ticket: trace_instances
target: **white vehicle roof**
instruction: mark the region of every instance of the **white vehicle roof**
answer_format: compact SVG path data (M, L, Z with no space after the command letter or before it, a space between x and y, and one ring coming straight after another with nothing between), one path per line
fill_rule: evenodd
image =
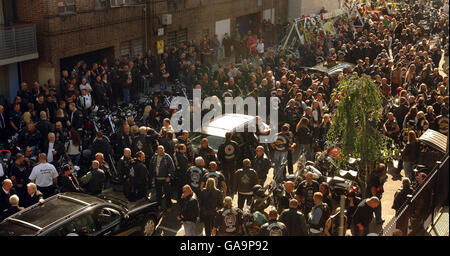
M256 117L247 115L235 114L227 114L215 119L207 125L203 127L202 132L204 134L225 138L225 133L235 131L240 128L243 129L247 124L252 123L256 126Z

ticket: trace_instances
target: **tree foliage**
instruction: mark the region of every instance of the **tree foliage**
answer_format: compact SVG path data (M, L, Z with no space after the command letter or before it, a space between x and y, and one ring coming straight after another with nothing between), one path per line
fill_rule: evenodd
M350 157L360 158L363 165L369 174L373 166L378 162L392 159L393 151L388 146L391 139L384 135L379 129L383 113L383 106L382 104L384 97L376 84L368 76L364 76L357 79L347 79L338 84L338 87L334 97L340 98L339 102L336 107L332 120L331 127L327 136L329 141L335 145L339 145L341 149L341 156L344 161Z

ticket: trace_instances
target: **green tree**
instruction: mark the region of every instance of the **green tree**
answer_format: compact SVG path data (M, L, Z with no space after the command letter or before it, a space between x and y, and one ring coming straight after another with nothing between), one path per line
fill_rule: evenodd
M379 130L380 123L383 118L383 102L384 98L378 86L366 75L357 79L347 79L338 84L338 88L333 98L340 99L333 114L331 125L328 135L328 140L334 145L338 145L341 149L342 163L349 159L349 157L360 158L366 180L378 162L391 160L393 155L393 149L388 146L393 145L392 141Z

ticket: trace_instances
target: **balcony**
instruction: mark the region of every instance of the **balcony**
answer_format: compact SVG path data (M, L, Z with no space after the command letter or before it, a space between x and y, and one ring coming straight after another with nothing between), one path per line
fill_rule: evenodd
M4 27L0 26L0 65L7 65L13 63L21 62L29 60L39 58L37 47L36 30L36 25L32 24L21 24L19 25Z

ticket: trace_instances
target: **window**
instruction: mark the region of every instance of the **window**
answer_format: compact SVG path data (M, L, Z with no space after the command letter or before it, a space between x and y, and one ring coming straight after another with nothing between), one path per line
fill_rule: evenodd
M107 7L108 0L95 0L94 5L94 9L97 10L105 10Z
M68 235L86 236L91 235L98 231L99 229L92 215L92 212L89 212L85 214L76 218L68 223L60 227L59 227L54 231L50 233L49 232L49 236L70 236Z
M126 0L110 0L110 5L113 9L115 7L119 7L123 5L125 1Z
M119 221L121 217L120 213L118 211L111 208L104 208L100 210L99 211L96 217L97 224L98 223L102 230L109 228L113 225L117 223L117 221Z
M72 15L76 14L76 7L75 0L63 0L57 2L58 7L59 15Z
M188 34L188 30L186 29L181 29L181 30L169 32L168 34L167 41L167 46L172 47L176 46L177 48L181 43L186 44L187 44Z
M110 0L110 6L114 8L115 7L127 6L131 6L140 4L144 4L145 2L145 0Z
M144 53L144 44L142 39L132 40L133 53L133 57L136 58L139 54L143 55Z
M121 57L125 57L129 58L131 55L131 42L129 41L125 41L127 42L122 42L120 46L120 51Z

